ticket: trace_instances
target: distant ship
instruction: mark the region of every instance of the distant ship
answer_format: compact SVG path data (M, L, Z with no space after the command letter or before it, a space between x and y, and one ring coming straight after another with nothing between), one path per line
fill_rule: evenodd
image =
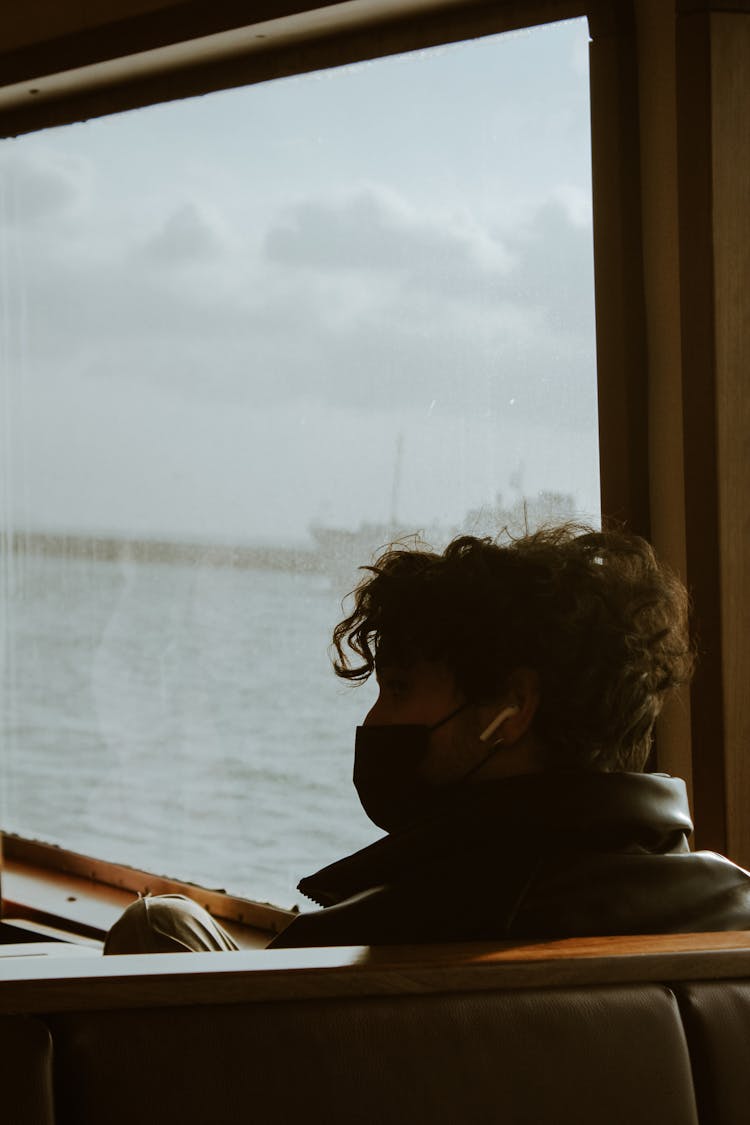
M356 530L329 526L316 522L310 523L308 530L314 544L315 568L351 590L361 577L359 568L369 566L391 544L403 542L410 546L418 538L428 541L434 549L440 550L456 535L463 534L494 538L503 534L515 537L542 527L575 520L578 515L574 495L566 493L543 491L534 496L517 498L509 504L498 493L494 502L468 511L460 524L451 527L433 524L428 527L408 526L394 519L388 522L362 522Z
M383 522L362 521L357 528L334 527L315 520L307 527L314 544L313 556L315 569L330 576L333 581L351 591L363 575L359 569L371 565L382 552L392 544L402 542L412 546L417 539L426 540L436 550L442 550L452 538L460 534L494 538L500 536L518 537L541 527L576 520L576 500L572 494L547 490L526 497L523 488L523 468L521 464L509 478L511 498L507 501L499 491L493 502L468 510L459 524L451 526L434 522L428 526L406 525L398 517L402 476L404 440L401 432L396 439L390 520Z
M498 491L493 503L469 510L463 519L459 533L468 535L496 537L505 534L515 538L547 526L552 526L580 519L574 494L544 490L530 496L519 494L508 503Z
M361 577L358 568L372 564L380 553L393 543L406 537L413 540L418 532L416 528L403 526L397 517L403 460L403 436L400 432L396 441L394 471L392 486L390 519L386 522L363 522L355 529L327 526L315 520L307 528L315 545L318 564L322 571L329 574L334 581L347 587L347 591L353 589Z
M313 522L308 529L316 550L318 568L339 583L348 584L348 589L352 589L362 576L357 569L372 564L380 553L393 543L403 539L415 539L416 529L393 523L364 522L356 529L336 528Z

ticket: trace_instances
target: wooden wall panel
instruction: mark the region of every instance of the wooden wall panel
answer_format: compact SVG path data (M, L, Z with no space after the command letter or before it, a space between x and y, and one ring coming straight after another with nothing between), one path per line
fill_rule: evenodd
M729 855L750 867L750 14L714 13L711 18L713 247L715 288L716 402L718 460L724 687L725 776Z
M724 678L720 572L716 413L713 242L710 23L708 14L698 13L677 18L677 118L679 197L680 282L684 448L682 466L685 494L686 576L692 600L700 660L691 691L691 737L693 796L697 846L727 852L724 744Z
M675 13L673 0L636 0L641 158L643 253L649 386L648 397L649 492L652 542L658 554L685 580L686 567L681 370L682 366L679 271L678 192L676 114ZM692 806L692 772L689 691L669 700L656 727L658 769L685 778Z
M698 845L722 851L745 866L750 866L750 690L750 389L748 385L750 323L750 14L741 11L713 12L705 5L677 16L680 267L683 401L685 436L684 462L687 575L697 621L700 661L691 696L691 713L694 802Z
M593 38L590 47L592 174L594 229L597 362L599 390L599 428L601 455L601 498L604 523L626 524L629 529L648 537L650 532L648 422L648 384L643 277L638 89L635 23L628 21L622 4L623 21L603 22L591 20Z

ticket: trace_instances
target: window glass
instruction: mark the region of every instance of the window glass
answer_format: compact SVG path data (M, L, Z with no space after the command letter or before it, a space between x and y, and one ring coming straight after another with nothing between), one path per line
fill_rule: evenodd
M415 531L439 548L460 530L483 534L572 516L598 521L598 490L586 23L575 21L145 109L1 143L0 210L2 325L2 591L2 822L5 828L114 860L289 905L297 878L374 838L350 784L354 728L372 703L373 689L342 685L331 672L326 649L344 596L379 546Z

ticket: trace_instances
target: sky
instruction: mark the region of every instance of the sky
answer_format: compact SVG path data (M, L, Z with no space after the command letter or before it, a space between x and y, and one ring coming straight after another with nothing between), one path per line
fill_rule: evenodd
M456 523L471 509L544 491L570 492L583 515L597 516L598 498L587 44L586 21L570 22L144 109L0 143L0 390L2 394L2 522L21 528L225 542L303 542L312 523L345 528L391 518L415 528Z

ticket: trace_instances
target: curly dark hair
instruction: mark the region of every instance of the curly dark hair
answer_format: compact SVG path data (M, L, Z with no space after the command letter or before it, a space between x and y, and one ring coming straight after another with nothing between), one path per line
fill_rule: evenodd
M422 546L393 545L380 556L353 592L354 611L337 625L332 636L336 674L354 682L368 679L377 661L441 661L452 671L461 690L473 703L494 700L515 667L532 667L540 678L540 702L534 722L548 769L643 770L649 753L653 726L667 693L690 679L695 659L688 632L688 594L679 579L657 560L650 544L635 535L568 525L538 531L501 544L488 538L458 537L440 555Z

